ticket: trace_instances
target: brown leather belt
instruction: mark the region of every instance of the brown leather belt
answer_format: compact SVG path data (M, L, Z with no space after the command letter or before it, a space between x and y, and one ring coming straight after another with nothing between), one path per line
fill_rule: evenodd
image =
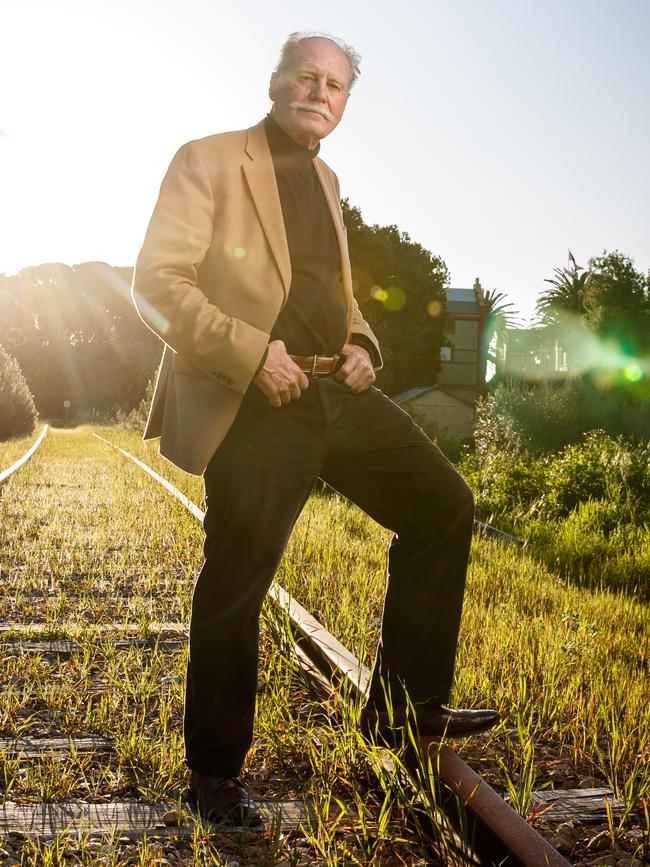
M300 356L290 355L290 358L299 366L302 371L311 375L327 375L333 372L336 368L341 356L337 354L333 356L320 356L316 355L310 356Z

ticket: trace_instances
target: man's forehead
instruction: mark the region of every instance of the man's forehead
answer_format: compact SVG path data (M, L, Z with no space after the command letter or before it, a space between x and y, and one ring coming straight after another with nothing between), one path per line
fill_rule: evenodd
M333 69L331 65L321 63L316 60L297 58L294 68L298 70L304 70L318 72L322 70L326 65L328 73L336 77L338 72L340 72L340 77L348 77L348 69L344 64L339 68Z
M316 69L326 66L331 70L338 72L344 76L348 76L350 72L350 66L348 58L338 45L331 40L320 37L308 37L301 41L296 47L292 66Z

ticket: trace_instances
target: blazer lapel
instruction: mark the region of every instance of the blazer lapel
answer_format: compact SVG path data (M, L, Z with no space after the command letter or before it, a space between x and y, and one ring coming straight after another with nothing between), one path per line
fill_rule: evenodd
M258 215L282 278L285 302L289 291L291 279L291 265L284 223L274 169L265 129L264 120L248 130L246 152L250 159L244 163L243 168Z
M353 292L346 232L345 226L343 222L340 204L335 186L326 175L319 159L314 159L314 165L322 187L331 215L339 247L342 285L348 313L348 331L351 321Z

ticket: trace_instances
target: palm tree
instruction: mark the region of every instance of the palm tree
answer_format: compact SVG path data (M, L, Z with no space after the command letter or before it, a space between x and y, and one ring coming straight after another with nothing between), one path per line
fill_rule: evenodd
M496 353L493 339L503 337L507 328L512 328L519 324L519 315L511 302L507 302L507 295L494 289L483 291L481 304L482 312L480 323L481 335L480 343L481 347L482 380L485 384L488 361L496 365Z
M581 318L586 310L585 303L588 279L590 275L589 270L579 274L577 268L556 268L554 270L555 278L544 278L553 288L542 293L536 304L536 311L542 325L547 326L560 326L569 318Z

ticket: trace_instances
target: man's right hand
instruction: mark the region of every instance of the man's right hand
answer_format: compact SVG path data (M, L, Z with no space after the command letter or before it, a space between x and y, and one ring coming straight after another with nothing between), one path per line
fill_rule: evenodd
M299 398L302 391L309 387L309 381L307 376L290 357L282 340L274 340L269 343L268 354L262 369L253 380L254 384L263 391L272 406L279 407Z

